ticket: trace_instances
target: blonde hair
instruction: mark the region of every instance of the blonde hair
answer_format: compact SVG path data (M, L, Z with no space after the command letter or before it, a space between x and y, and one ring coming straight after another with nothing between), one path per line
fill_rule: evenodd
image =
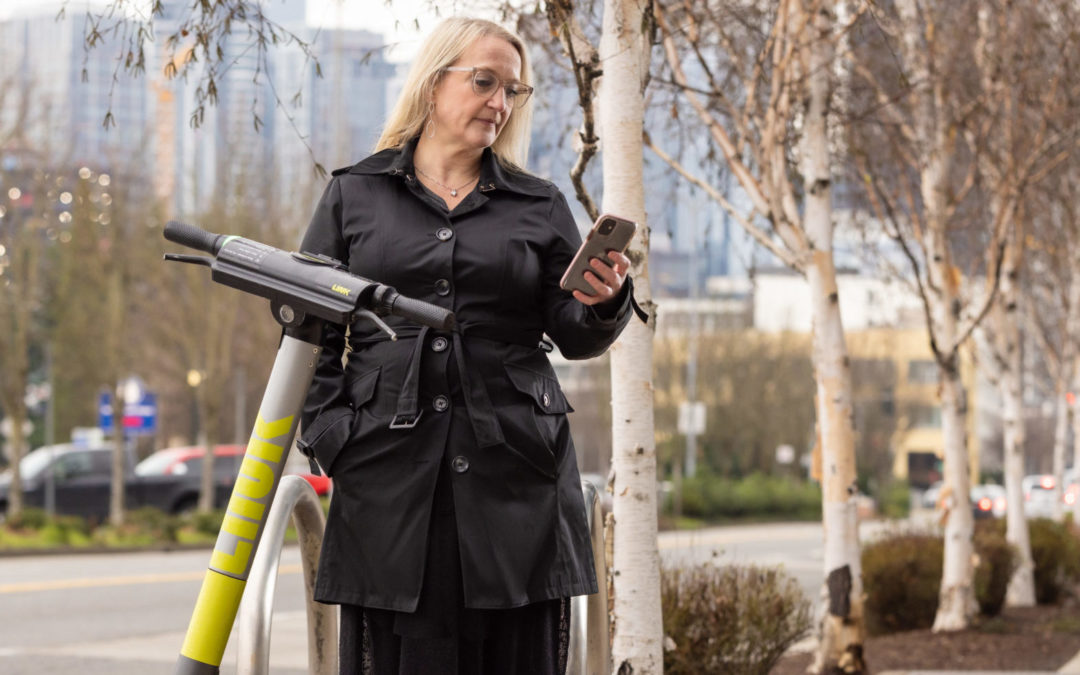
M532 73L526 48L521 38L509 30L493 22L481 19L454 17L442 21L426 39L406 78L402 91L389 116L375 148L375 152L390 148L399 148L421 133L427 120L430 101L444 68L455 63L469 47L482 38L492 36L504 39L516 49L521 60L521 82L532 86ZM524 167L528 152L531 127L531 105L514 109L492 146L492 151L501 162L512 167Z

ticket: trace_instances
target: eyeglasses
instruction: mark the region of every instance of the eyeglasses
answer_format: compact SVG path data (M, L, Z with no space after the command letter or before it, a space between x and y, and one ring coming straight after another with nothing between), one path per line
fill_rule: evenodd
M471 82L473 91L479 96L486 98L490 97L502 86L507 104L517 107L524 106L535 88L518 81L503 82L496 74L489 70L477 67L452 67L444 67L443 71L460 72L472 72Z

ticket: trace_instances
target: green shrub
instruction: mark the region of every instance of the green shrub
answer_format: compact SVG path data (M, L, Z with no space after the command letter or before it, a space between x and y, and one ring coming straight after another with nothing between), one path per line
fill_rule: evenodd
M766 675L788 648L807 633L811 625L810 608L796 581L780 570L754 567L701 565L690 569L662 569L662 609L665 636L664 671L670 675L709 673L724 673L734 675Z
M17 529L41 530L48 522L48 515L44 509L33 507L24 507L18 517L8 522L10 528Z
M194 512L187 517L198 533L216 536L219 532L226 512L223 508L206 512Z
M919 534L899 534L864 546L861 558L864 588L866 595L866 627L871 635L928 627L932 625L938 602L943 560L943 541L941 537Z
M1036 601L1041 604L1055 604L1064 598L1067 592L1080 578L1080 540L1068 525L1047 519L1040 518L1028 520L1034 571Z
M821 495L819 487L815 484L786 477L777 477L759 473L737 480L704 473L682 481L682 514L690 517L715 520L725 520L746 518L759 519L789 519L810 520L819 519L821 515ZM671 500L665 505L670 514L673 505Z
M981 521L976 524L973 543L979 561L974 574L974 583L976 598L982 614L988 616L994 616L1000 613L1005 600L1008 583L1018 564L1018 556L1016 550L1006 541L1002 521Z
M126 519L128 525L149 535L159 542L173 543L177 541L177 532L180 526L179 518L154 507L143 507L129 512Z
M903 519L908 517L911 503L910 488L906 482L893 480L880 486L875 496L881 512L885 517L893 519Z

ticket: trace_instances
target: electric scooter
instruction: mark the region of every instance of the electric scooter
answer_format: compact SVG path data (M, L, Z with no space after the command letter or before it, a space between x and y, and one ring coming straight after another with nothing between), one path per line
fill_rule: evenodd
M363 317L396 339L396 334L380 317L393 315L441 330L452 330L455 316L447 309L400 295L391 287L349 273L341 262L321 255L285 251L245 238L211 233L192 225L171 221L164 228L165 239L211 255L165 254L166 260L209 266L213 281L268 299L275 319L282 326L284 333L196 604L174 673L178 675L217 675L256 551L295 434L299 417L319 357L326 321L346 326Z

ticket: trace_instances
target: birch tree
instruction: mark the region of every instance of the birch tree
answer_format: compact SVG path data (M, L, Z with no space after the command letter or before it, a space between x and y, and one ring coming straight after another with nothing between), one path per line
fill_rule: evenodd
M1076 406L1075 385L1080 357L1075 338L1080 332L1080 220L1076 207L1078 195L1074 162L1064 163L1060 170L1055 171L1032 199L1038 206L1038 216L1032 221L1037 234L1030 238L1032 272L1029 287L1030 302L1025 306L1025 324L1030 326L1044 364L1053 384L1055 425L1053 448L1054 500L1052 517L1059 521L1064 519L1063 489L1068 487L1064 479L1066 462L1070 409ZM1073 409L1074 441L1072 466L1080 466L1080 444L1075 435L1080 429L1080 413ZM1078 499L1071 504L1075 522L1077 517Z
M579 136L579 159L570 173L579 200L592 219L599 214L583 183L587 161L600 149L603 179L602 209L636 221L641 226L627 253L631 260L636 300L651 315L648 325L633 320L611 350L613 511L608 524L612 602L612 658L615 673L660 673L663 668L659 556L657 546L656 464L652 375L655 314L649 287L648 266L649 234L644 197L642 136L651 47L651 0L604 0L599 44L594 46L584 26L587 11L570 0L556 0L546 4L546 15L553 35L557 36L574 71L584 121Z
M614 536L612 565L615 621L612 648L614 670L618 673L659 673L663 670L659 564L657 541L656 467L652 376L654 319L647 326L634 319L611 350L614 496L613 500ZM650 0L604 0L603 30L598 51L606 75L600 81L597 104L602 147L603 211L621 214L645 226L647 220L644 203L642 131L644 120L644 96L651 44L643 27L649 20ZM639 305L651 306L648 271L649 229L643 226L628 252L633 266L632 273Z
M740 210L733 199L649 137L645 143L662 159L726 210L753 238L786 265L805 276L811 288L813 320L813 358L818 435L822 474L825 560L818 648L812 668L814 672L865 672L861 646L864 638L863 598L855 503L856 481L851 374L839 306L833 250L831 126L829 119L837 38L848 27L837 24L834 0L779 0L775 2L709 3L697 6L679 2L659 2L656 11L676 107L687 102L710 141L710 150L735 178L751 206Z
M976 609L973 585L973 519L969 504L970 468L966 426L968 411L967 394L961 376L961 350L989 309L996 292L1009 220L1005 216L990 225L971 225L966 200L974 187L976 166L962 134L978 108L977 77L972 73L975 15L973 2L946 3L920 0L896 0L894 14L875 13L867 30L887 37L888 45L866 41L863 53L887 54L882 60L856 59L857 84L868 92L867 112L853 154L878 220L910 266L909 276L922 299L931 350L938 367L944 462L943 515L945 548L939 604L933 627L936 632L966 629Z
M978 39L973 53L981 81L982 119L967 130L976 158L981 188L988 195L989 217L994 228L1001 221L1012 221L1004 252L1000 290L990 315L994 361L1003 402L1005 484L1007 495L1007 539L1019 552L1020 560L1008 587L1006 602L1010 607L1035 605L1034 570L1021 483L1024 473L1023 357L1021 347L1021 328L1027 296L1021 279L1029 229L1017 212L1027 189L1068 156L1061 145L1071 136L1068 107L1070 52L1078 46L1068 30L1054 29L1053 3L1013 4L982 3L977 10ZM1066 427L1059 426L1056 433L1063 438Z

